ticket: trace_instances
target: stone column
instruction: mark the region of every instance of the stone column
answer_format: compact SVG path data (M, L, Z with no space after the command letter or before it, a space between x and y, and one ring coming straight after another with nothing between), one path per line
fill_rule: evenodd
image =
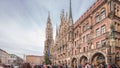
M107 65L111 62L108 61L110 61L109 57L110 58L107 54L105 61Z
M109 45L106 49L106 59L105 60L106 64L109 64L110 62L110 57L111 59L110 54L109 56L111 49L110 51L111 47Z
M86 58L88 58L88 62L91 63L91 53L88 53L88 57Z
M68 68L71 68L71 60L69 58L67 65L68 63Z

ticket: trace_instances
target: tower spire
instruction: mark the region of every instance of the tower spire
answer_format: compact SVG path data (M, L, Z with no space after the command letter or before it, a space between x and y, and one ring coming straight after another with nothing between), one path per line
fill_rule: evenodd
M51 23L50 16L50 12L48 12L48 18L47 23Z
M71 0L70 0L70 4L69 11L69 26L72 26L73 24L72 12L71 4Z
M56 22L56 37L58 34L58 26Z
M48 12L48 16L46 26L46 34L45 47L44 51L45 55L48 54L50 58L51 53L50 52L51 47L52 49L53 43L53 29L50 17L50 12Z
M47 24L46 31L46 39L53 38L53 32L52 34L53 30L53 29L50 17L50 12L48 12Z
M70 1L69 12L69 20L71 18L72 20L72 11L71 4L71 0Z

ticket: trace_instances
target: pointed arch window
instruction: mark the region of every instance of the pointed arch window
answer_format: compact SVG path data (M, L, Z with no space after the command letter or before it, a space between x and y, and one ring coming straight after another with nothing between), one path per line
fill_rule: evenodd
M99 37L101 32L100 28L97 28L96 31L96 38L98 35Z
M99 40L97 43L96 41L96 48L102 47L100 45L100 44Z
M108 3L109 8L109 12L111 12L111 2Z
M97 24L100 20L100 16L98 12L96 15L96 22Z
M104 24L101 28L101 32L102 34L106 33L106 26Z
M89 22L87 20L87 23L83 25L83 32L89 29Z
M106 39L102 40L101 41L102 47L106 46Z
M102 21L105 17L106 19L106 12L104 8L101 10L101 19Z

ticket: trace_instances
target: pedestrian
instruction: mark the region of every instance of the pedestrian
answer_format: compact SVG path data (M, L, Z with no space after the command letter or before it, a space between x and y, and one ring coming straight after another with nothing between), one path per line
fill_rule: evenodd
M51 68L53 67L49 64L48 63L47 68Z
M91 68L95 68L93 63L92 65L91 63Z
M82 65L80 64L79 63L78 68L82 68Z
M5 66L3 63L0 67L0 68L4 68Z
M91 66L87 63L86 62L85 68L91 68Z
M107 68L112 68L110 64L108 64Z
M65 64L64 63L62 64L63 68L65 68Z
M68 68L67 62L65 65L65 68Z
M10 68L13 68L13 65L11 65Z
M43 68L47 68L47 65L45 64L44 63Z
M52 68L55 68L55 66L56 65L52 64Z
M113 63L112 68L120 68L115 64L114 65Z
M23 63L21 67L22 68L32 68L30 64L28 63Z
M57 67L59 68L63 68L63 66L61 64Z

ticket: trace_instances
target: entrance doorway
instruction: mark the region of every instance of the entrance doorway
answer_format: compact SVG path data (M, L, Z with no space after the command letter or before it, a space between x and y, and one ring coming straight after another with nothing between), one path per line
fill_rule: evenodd
M71 63L72 68L77 68L77 59L75 58L72 59L72 65Z
M88 61L88 60L86 56L82 56L80 59L80 63L83 67Z
M105 65L105 56L101 53L97 53L93 55L92 60L92 64L94 64L95 66L99 66L97 65L101 64Z

